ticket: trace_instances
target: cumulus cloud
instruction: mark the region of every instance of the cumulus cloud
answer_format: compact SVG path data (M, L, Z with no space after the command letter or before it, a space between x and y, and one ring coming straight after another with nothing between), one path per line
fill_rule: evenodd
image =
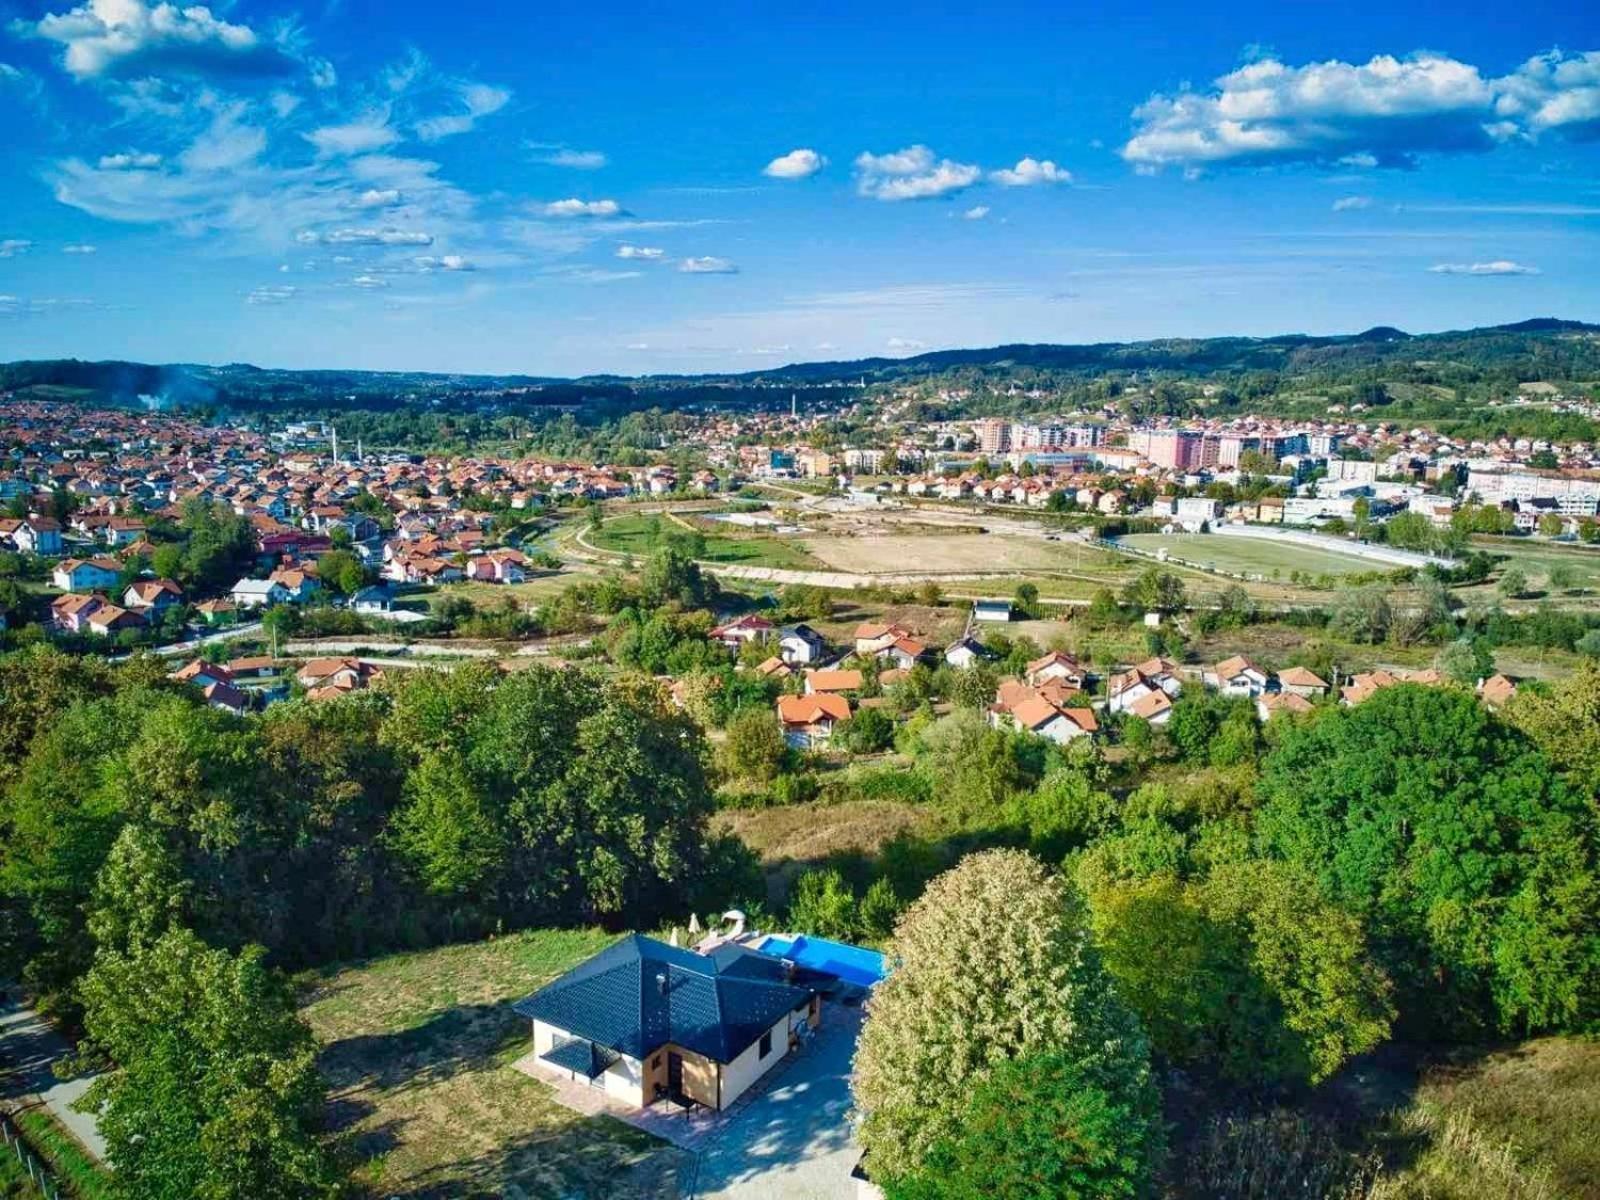
M770 161L763 170L763 174L772 178L793 180L807 178L819 172L826 164L826 158L813 149L805 148L797 148Z
M461 255L449 254L436 257L426 256L414 258L413 263L420 272L429 273L436 271L457 272L471 271L475 269L474 264Z
M383 189L372 188L364 191L355 198L354 206L363 209L372 209L388 207L392 207L399 204L401 200L401 194L398 189L391 188Z
M32 240L12 238L0 240L0 258L9 258L25 253L33 247Z
M390 228L341 228L322 232L307 230L300 233L296 239L303 244L390 246L430 246L435 239L428 232Z
M991 171L990 178L1001 185L1012 187L1065 183L1071 182L1071 172L1059 167L1051 160L1037 160L1031 157L1023 157L1014 167Z
M292 285L259 286L246 295L245 302L253 306L270 306L286 304L298 294L298 289Z
M918 144L901 150L881 155L862 153L855 160L858 193L884 202L943 197L964 190L979 179L981 172L977 166L937 158L928 147Z
M607 166L609 161L605 153L595 150L579 150L564 146L545 143L529 143L527 148L536 152L534 160L547 165L582 170L595 170Z
M1495 104L1496 132L1523 131L1533 136L1552 130L1577 140L1600 139L1600 50L1571 56L1555 51L1528 60L1512 74L1496 82L1499 94Z
M101 156L98 161L99 169L105 171L155 170L161 166L163 161L162 155L148 152L131 151L122 153Z
M659 261L665 258L665 251L661 248L623 244L616 249L616 258L646 261Z
M85 243L73 243L62 246L63 253L78 255L87 255L96 253L98 248L94 245Z
M587 201L576 198L569 198L548 203L543 206L542 211L546 216L562 218L583 217L605 218L620 215L623 210L615 200L607 199Z
M1339 212L1368 209L1372 202L1371 197L1363 195L1351 195L1336 199L1331 206L1333 212Z
M27 32L65 47L63 67L77 79L143 76L162 73L216 74L238 76L281 74L294 69L294 61L278 47L260 38L249 26L227 22L202 5L180 7L170 3L145 4L144 0L92 0L62 13L47 14L35 23L18 23Z
M890 350L905 351L918 351L926 348L926 343L915 339L896 336L887 339L886 345Z
M415 126L416 134L425 141L433 141L470 131L480 119L500 111L510 100L511 92L505 89L477 83L459 83L456 88L463 111L437 116L419 121Z
M972 221L982 220L988 216L991 210L989 206L983 205L975 205L965 211L962 215L964 219Z
M1135 133L1122 149L1123 158L1143 170L1178 164L1191 172L1209 166L1303 162L1370 168L1410 166L1423 154L1482 151L1512 139L1532 139L1551 131L1576 140L1600 138L1600 51L1573 55L1555 51L1530 59L1506 77L1487 76L1476 66L1440 54L1422 53L1403 58L1379 54L1363 65L1334 60L1292 67L1269 56L1218 78L1209 90L1156 95L1134 110Z
M1458 275L1488 277L1538 275L1540 271L1535 267L1508 260L1493 260L1493 261L1469 263L1445 263L1435 264L1427 269L1432 273L1450 275Z
M329 156L343 156L363 154L383 149L399 141L401 136L389 124L389 114L387 108L366 114L351 122L320 127L302 135L322 154Z
M384 289L390 286L389 281L379 276L369 273L356 276L350 281L355 287L366 289Z
M678 268L680 272L694 274L737 274L739 269L733 262L725 258L713 256L688 257L680 261Z

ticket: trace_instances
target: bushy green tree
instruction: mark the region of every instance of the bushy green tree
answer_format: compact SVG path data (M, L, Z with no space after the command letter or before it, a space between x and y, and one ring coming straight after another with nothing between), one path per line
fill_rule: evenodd
M97 1113L115 1171L110 1180L116 1194L146 1200L298 1200L338 1194L338 1171L318 1139L326 1095L315 1065L316 1044L308 1027L297 1017L291 989L266 966L259 946L235 954L207 947L192 932L176 927L139 952L103 951L83 985L85 1027L93 1046L110 1057L116 1067L93 1084L84 1102Z
M1147 1042L1137 1020L1119 999L1087 932L1081 901L1068 886L1029 855L1015 851L988 851L970 856L934 881L902 917L890 946L891 974L874 992L858 1048L852 1084L869 1172L890 1188L911 1182L928 1166L936 1149L961 1134L968 1096L1011 1060L1053 1054L1127 1110L1130 1126L1151 1131L1142 1145L1133 1139L1137 1176L1147 1178L1160 1152L1158 1097L1150 1072Z
M741 713L729 723L725 740L719 750L718 757L724 771L732 777L763 782L772 780L790 759L791 754L781 726L772 710L752 708Z

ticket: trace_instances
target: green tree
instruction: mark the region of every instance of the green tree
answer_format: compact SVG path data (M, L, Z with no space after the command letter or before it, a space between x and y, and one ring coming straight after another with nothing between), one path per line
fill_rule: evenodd
M1149 1115L1070 1056L1050 1052L1003 1063L977 1085L963 1103L955 1131L932 1144L920 1168L884 1189L889 1200L1107 1200L1148 1194L1152 1183L1152 1147L1161 1144L1161 1130Z
M894 742L895 722L883 709L876 707L863 707L858 710L840 731L842 745L853 753L862 754L877 753L887 749Z
M1596 877L1595 811L1560 780L1543 754L1463 691L1404 685L1387 688L1355 708L1326 710L1315 722L1288 727L1263 763L1257 831L1264 850L1311 873L1329 897L1381 932L1379 960L1399 988L1402 1014L1418 1025L1463 1036L1578 1027L1600 1012L1600 882Z
M789 924L798 931L835 939L850 940L857 935L859 928L856 897L850 886L835 868L805 871L796 879L789 905Z
M782 728L771 710L764 708L752 708L742 712L729 723L725 740L719 750L718 757L723 770L732 777L765 782L774 779L791 757Z
M1508 599L1517 598L1526 592L1528 585L1525 573L1519 567L1511 566L1503 571L1497 584L1497 589L1502 596Z
M852 1084L869 1171L889 1188L916 1177L934 1148L959 1135L970 1092L1011 1059L1055 1054L1127 1109L1129 1124L1151 1131L1135 1170L1143 1177L1160 1157L1159 1098L1151 1076L1147 1042L1135 1016L1121 1003L1087 932L1080 898L1034 858L1018 851L988 851L970 856L933 882L902 918L888 952L894 969L876 991L858 1047ZM982 970L973 970L974 946L983 946Z
M318 577L325 585L344 595L349 595L361 589L367 583L368 575L366 568L355 554L347 550L333 550L323 555L317 562Z
M1494 670L1493 654L1485 639L1464 637L1451 642L1440 651L1435 661L1436 668L1453 681L1465 684L1472 684L1493 674Z
M1182 608L1186 598L1186 590L1182 579L1174 573L1152 566L1144 569L1141 574L1125 586L1122 599L1125 604L1146 612L1172 612Z
M147 1200L289 1200L338 1194L338 1170L317 1140L326 1096L315 1066L316 1044L309 1028L297 1017L291 988L265 965L263 950L253 946L236 955L206 947L191 931L173 928L141 953L103 952L84 982L85 1026L93 1047L109 1056L116 1068L94 1083L84 1101L97 1114L115 1171L111 1183L118 1194Z

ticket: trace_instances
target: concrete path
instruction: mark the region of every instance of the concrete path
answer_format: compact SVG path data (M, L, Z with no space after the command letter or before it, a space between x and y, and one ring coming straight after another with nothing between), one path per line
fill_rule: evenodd
M41 1102L98 1161L106 1158L106 1147L92 1115L78 1112L70 1106L90 1088L92 1075L64 1081L56 1078L51 1065L73 1053L73 1046L42 1017L9 993L0 1007L0 1103L13 1110Z
M860 1154L848 1120L851 1104L848 1079L862 1018L861 1010L829 1007L822 1027L806 1048L777 1073L777 1077L759 1097L738 1109L722 1127L700 1142L697 1172L689 1194L697 1200L847 1200L855 1194L850 1174Z

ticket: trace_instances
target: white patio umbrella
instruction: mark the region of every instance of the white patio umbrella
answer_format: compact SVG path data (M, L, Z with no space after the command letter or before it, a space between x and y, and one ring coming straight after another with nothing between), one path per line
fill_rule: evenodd
M674 926L671 931L669 941L670 945L676 948L681 946L679 927Z
M698 935L703 931L697 914L691 913L688 923L688 932L692 935Z

